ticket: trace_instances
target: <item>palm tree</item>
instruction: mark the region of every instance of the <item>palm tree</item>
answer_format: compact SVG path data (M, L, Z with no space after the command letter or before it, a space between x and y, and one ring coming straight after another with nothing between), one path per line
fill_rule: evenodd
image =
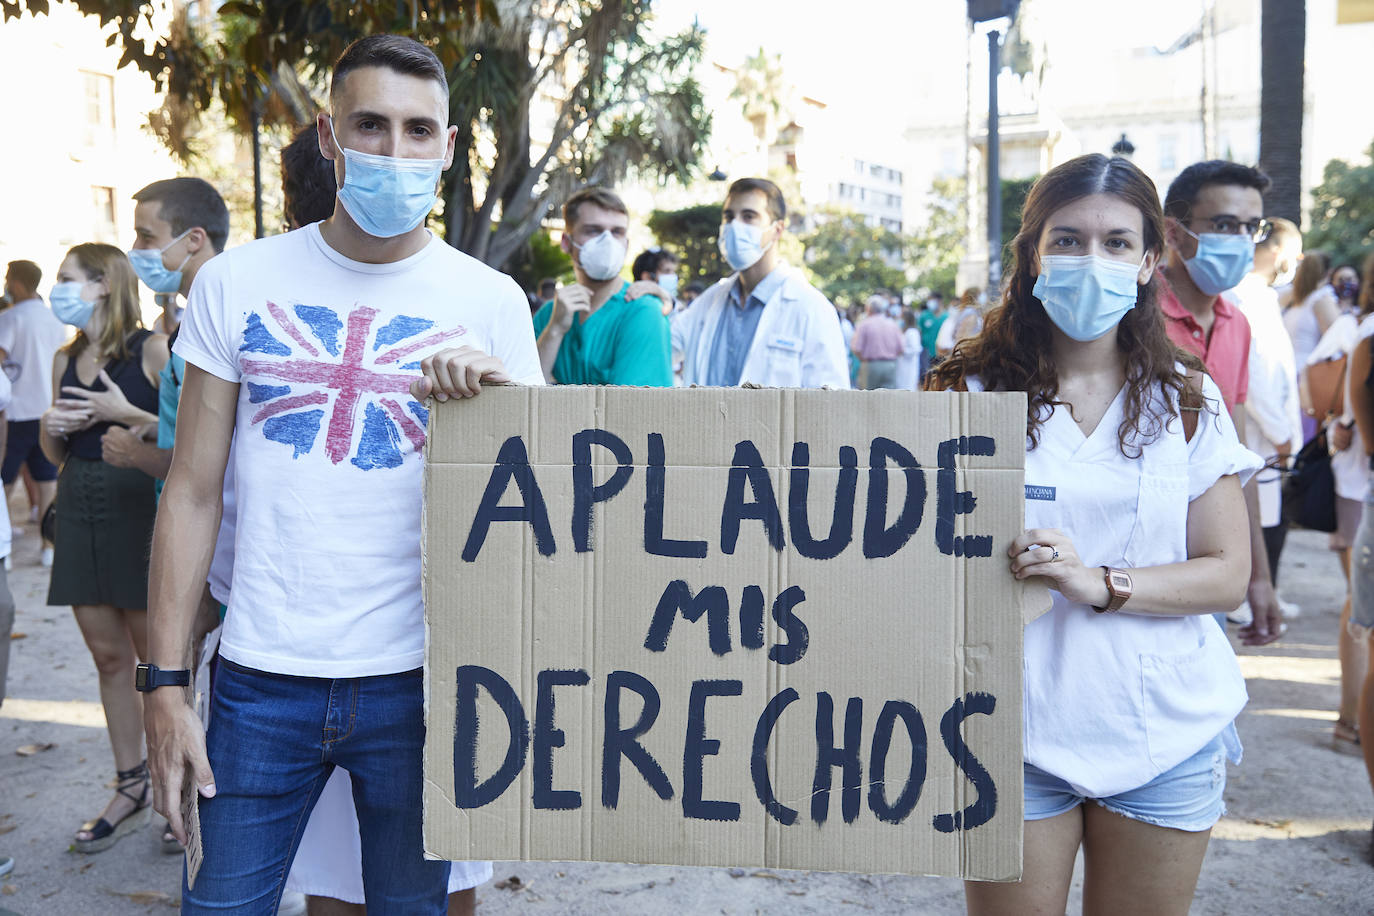
M1298 223L1301 219L1301 168L1306 8L1305 0L1262 0L1261 43L1261 102L1259 166L1270 176L1272 183L1265 200L1267 215L1286 218Z

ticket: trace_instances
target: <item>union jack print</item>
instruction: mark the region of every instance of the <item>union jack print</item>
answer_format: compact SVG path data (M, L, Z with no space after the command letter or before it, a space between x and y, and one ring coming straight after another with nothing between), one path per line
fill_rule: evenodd
M346 459L362 470L399 467L404 459L403 444L407 441L416 453L424 447L428 411L410 396L410 385L419 373L420 359L467 332L464 327L438 331L431 319L398 315L374 330L379 311L358 305L344 317L331 308L298 304L287 308L270 301L266 303L267 320L257 310L249 314L240 351L243 376L253 408L251 423L269 440L293 447L293 458L311 453L323 434L325 456L336 466Z

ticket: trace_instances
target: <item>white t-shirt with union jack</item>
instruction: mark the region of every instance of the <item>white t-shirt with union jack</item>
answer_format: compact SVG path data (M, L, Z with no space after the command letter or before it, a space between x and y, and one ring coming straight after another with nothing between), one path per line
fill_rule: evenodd
M316 224L227 251L204 265L194 281L175 350L187 363L240 386L233 457L237 488L237 522L231 600L219 651L233 662L261 670L300 676L355 677L401 672L422 666L424 641L420 549L423 455L428 411L408 393L423 358L441 349L467 345L499 357L514 380L529 385L543 382L527 301L515 281L433 237L422 251L397 263L367 264L347 259L327 245Z

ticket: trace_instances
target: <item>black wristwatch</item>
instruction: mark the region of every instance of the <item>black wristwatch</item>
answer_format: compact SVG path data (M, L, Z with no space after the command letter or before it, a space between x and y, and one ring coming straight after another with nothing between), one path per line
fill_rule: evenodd
M187 669L165 670L151 664L138 664L136 668L136 677L135 682L136 690L142 692L149 692L163 686L179 686L184 687L189 685L191 672Z

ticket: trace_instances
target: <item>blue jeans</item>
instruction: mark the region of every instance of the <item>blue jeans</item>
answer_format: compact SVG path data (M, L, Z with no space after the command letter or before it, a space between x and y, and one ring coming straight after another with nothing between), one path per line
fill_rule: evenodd
M418 670L394 675L341 679L298 677L256 671L221 658L214 686L207 749L217 791L215 797L198 802L205 857L193 891L183 885L182 913L275 914L288 872L311 811L335 765L350 771L361 836L363 879L369 916L446 914L449 862L424 860L422 848L421 758L424 736L422 672Z

